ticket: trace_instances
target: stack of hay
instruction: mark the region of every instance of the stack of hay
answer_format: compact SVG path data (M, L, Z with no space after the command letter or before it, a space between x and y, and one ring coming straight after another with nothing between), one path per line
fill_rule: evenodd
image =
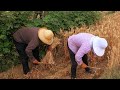
M52 52L57 46L58 45L60 44L60 39L59 39L56 37L55 36L52 46L51 44L52 51L50 51L47 51L46 54L42 60L41 63L46 64L55 64L54 57L53 58L53 53Z

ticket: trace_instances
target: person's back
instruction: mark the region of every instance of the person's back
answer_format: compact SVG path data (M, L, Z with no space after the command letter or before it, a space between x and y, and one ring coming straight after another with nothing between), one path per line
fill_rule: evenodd
M75 53L77 53L78 50L81 46L82 45L84 44L86 48L87 50L87 48L90 49L90 39L95 35L88 33L78 33L80 34L73 35L68 38L68 43L69 41L68 45L71 50Z
M34 38L39 40L38 36L38 32L39 28L33 27L32 28L28 27L24 27L16 31L13 35L14 38L17 42L22 43L26 43L27 44Z

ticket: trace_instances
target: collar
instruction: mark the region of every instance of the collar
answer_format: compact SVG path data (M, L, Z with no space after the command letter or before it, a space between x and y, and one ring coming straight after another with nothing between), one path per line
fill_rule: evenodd
M93 36L90 40L90 45L92 49L93 47L93 40L98 36Z

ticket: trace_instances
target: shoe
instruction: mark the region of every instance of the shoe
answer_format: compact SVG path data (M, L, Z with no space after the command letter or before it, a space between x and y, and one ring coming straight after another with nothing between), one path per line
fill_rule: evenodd
M23 73L26 74L30 72L29 66L28 68L26 67L23 68Z
M92 70L88 70L90 71L85 71L88 73L92 74Z
M71 77L71 79L76 79L76 77Z
M77 79L75 78L70 78L73 79Z
M41 63L39 61L35 60L32 62L34 65L39 65Z
M31 75L31 72L27 72L29 73L23 75L25 79L29 79Z
M86 73L88 73L92 74L93 73L91 69L88 67L86 68L85 69Z

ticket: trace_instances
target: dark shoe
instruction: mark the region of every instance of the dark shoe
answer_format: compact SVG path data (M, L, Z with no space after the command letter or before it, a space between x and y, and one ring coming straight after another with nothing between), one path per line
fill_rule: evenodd
M25 79L29 79L31 75L31 72L27 72L29 73L23 75Z
M85 71L88 73L92 74L92 70L88 70L90 71Z
M76 79L76 76L71 76L71 79Z
M86 73L88 73L92 74L92 70L88 67L86 68L85 69Z
M26 73L30 72L30 69L23 69L24 74L28 74Z
M72 77L71 77L71 79L77 79Z
M88 67L86 67L85 70L87 72L91 69Z

